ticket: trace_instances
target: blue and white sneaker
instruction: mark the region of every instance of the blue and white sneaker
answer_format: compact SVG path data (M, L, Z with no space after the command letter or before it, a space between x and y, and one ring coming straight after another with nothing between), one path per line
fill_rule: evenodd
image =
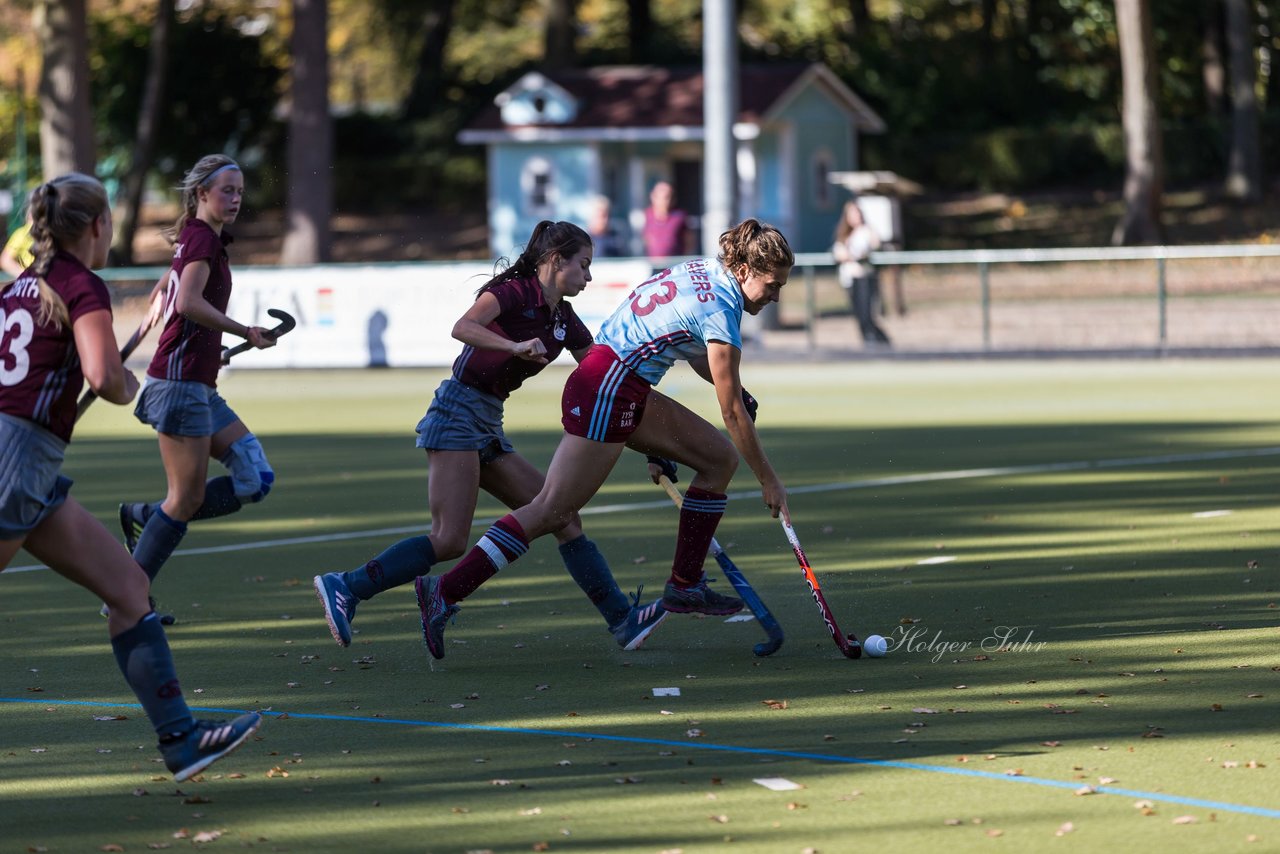
M359 599L350 591L344 580L342 573L335 572L314 576L313 585L317 596L324 608L325 617L334 640L342 647L350 646L352 638L351 625Z
M174 782L182 782L201 772L214 762L237 749L260 727L262 719L259 713L248 713L229 722L197 720L190 731L162 740L159 746L167 768L173 774Z
M421 617L421 626L425 645L432 656L436 659L444 658L443 636L446 622L461 609L455 604L448 604L444 601L440 588L440 579L435 576L420 576L415 579L414 585Z
M639 590L635 595L636 600L625 619L617 625L610 628L618 644L626 651L633 651L640 648L648 638L668 616L668 612L663 606L661 600L656 600L643 606L639 606Z

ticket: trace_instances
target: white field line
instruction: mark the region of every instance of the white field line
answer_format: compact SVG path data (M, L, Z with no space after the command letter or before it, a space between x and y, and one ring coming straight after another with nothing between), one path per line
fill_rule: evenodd
M1132 457L1095 461L1080 461L943 471L787 488L789 495L812 494L934 482L1046 473L1080 471L1273 456L1280 455L1280 446L1260 448ZM417 525L254 541L206 547L176 550L173 556L217 554L278 547L374 538L425 532L429 529L429 521ZM669 506L669 499L664 499L587 507L580 511L581 516L622 513ZM0 575L46 569L42 564L8 567ZM759 490L730 493L729 499L736 500L761 497ZM472 527L486 529L495 522L496 518L474 519Z

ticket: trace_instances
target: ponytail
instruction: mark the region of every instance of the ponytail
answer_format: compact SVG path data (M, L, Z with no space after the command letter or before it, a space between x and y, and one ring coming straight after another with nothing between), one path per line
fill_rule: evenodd
M785 238L777 228L753 218L749 218L721 234L719 240L720 251L719 260L731 270L745 264L753 272L765 272L791 268L795 262L794 254Z
M199 200L198 191L209 186L216 175L228 169L240 170L239 165L231 157L221 154L212 154L201 158L185 175L179 189L181 193L181 211L173 226L163 230L162 234L171 245L176 243L186 223L196 216Z
M64 302L44 279L57 251L79 240L92 223L109 210L105 189L94 177L73 172L58 177L37 187L30 195L29 206L31 220L32 252L34 259L30 269L37 277L40 306L36 320L42 325L52 322L59 326L70 326L69 312Z
M535 226L524 250L513 263L508 264L476 291L477 297L494 287L506 281L536 277L538 265L555 253L566 260L578 254L584 247L592 245L591 237L581 227L566 221L554 222L544 219ZM496 266L500 268L508 259L499 259Z

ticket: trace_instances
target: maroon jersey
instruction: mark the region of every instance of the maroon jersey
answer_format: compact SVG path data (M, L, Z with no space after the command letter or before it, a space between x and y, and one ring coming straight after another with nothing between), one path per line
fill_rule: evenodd
M516 342L539 338L545 347L548 363L558 357L565 348L575 351L591 346L593 336L564 299L560 300L554 309L546 304L539 282L535 277L504 282L486 291L497 298L501 313L487 328ZM527 379L541 371L546 365L516 357L508 353L477 348L467 345L453 365L453 376L458 381L504 400Z
M226 312L232 287L228 253L225 248L233 239L225 230L220 235L201 219L193 218L187 221L176 243L165 298L164 325L157 350L147 370L148 376L158 379L192 381L215 387L221 360L222 332L201 325L184 317L174 309L182 272L188 264L203 261L208 262L210 274L203 291L204 299L219 311Z
M0 292L0 412L31 421L46 428L64 441L70 440L76 416L76 401L83 384L83 375L72 328L54 323L38 324L39 311L38 278L27 271ZM58 251L50 265L44 280L66 304L72 326L82 316L97 310L111 311L110 295L104 282L72 255Z

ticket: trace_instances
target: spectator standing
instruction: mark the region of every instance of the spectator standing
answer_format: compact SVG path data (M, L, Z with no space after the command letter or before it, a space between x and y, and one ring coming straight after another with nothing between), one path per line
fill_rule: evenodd
M877 324L875 318L880 312L881 297L878 273L868 259L871 253L880 247L881 239L866 221L856 200L848 200L845 205L836 229L832 253L838 264L838 279L849 295L854 313L865 345L871 348L890 347L891 343L886 333Z
M674 189L669 182L659 181L652 189L650 195L650 206L646 209L643 236L646 255L655 259L686 255L691 252L687 215L684 211L674 206Z
M608 197L602 194L592 198L592 207L587 229L594 246L594 257L619 257L625 255L620 237L611 220L611 203Z

